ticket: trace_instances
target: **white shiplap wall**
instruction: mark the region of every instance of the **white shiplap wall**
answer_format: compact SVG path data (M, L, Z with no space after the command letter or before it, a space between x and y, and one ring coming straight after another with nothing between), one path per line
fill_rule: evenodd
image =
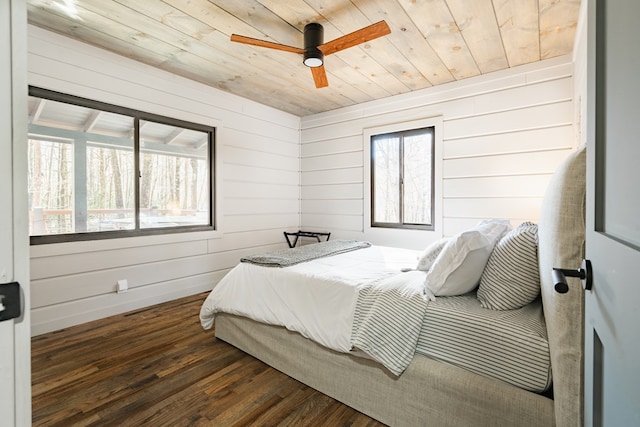
M44 30L29 26L28 81L32 85L175 118L217 126L218 203L220 231L212 232L33 246L31 250L32 331L35 335L137 308L208 290L245 254L283 248L285 244L282 231L299 229L299 118L156 69ZM115 294L118 279L128 279L128 293Z
M574 70L574 131L577 145L587 145L587 124L585 118L587 117L588 93L587 71L588 65L588 30L587 26L588 18L588 2L581 2L578 20L578 25L576 29L575 36L573 56Z
M573 89L571 57L566 56L368 103L310 116L303 117L301 128L301 225L303 229L331 231L332 237L365 239L377 244L420 249L441 235L452 236L486 218L509 218L514 226L525 220L537 221L541 200L551 175L560 162L576 145L573 130ZM365 223L367 197L364 132L369 128L423 119L438 116L442 121L442 145L441 150L442 196L439 201L442 213L441 225L436 232L370 229Z
M543 192L554 169L575 145L572 64L568 56L321 114L299 118L30 26L29 31L29 84L172 117L216 126L218 130L218 195L220 232L188 234L36 246L31 248L32 332L38 334L210 289L244 254L284 248L282 230L309 229L332 231L332 238L359 238L386 245L421 248L441 235L452 235L487 217L507 217L515 224L525 220L536 221ZM365 172L363 136L365 129L435 117L442 121L441 172L443 177L440 207L442 218L438 232L373 230L365 227ZM118 279L129 280L130 292L116 295L115 288Z

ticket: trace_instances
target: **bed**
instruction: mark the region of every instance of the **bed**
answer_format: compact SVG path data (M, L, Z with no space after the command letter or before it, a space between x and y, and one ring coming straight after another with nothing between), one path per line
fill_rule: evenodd
M442 243L428 269L422 271L415 268L416 259L427 254L369 245L341 252L339 240L329 249L339 252L282 268L258 265L265 259L241 263L228 274L230 281L239 277L254 288L224 285L223 280L207 298L201 310L202 327L210 328L215 320L215 336L233 345L298 380L386 424L394 426L582 426L582 372L583 298L580 280L568 278L569 293L555 293L551 272L553 267L579 268L582 260L584 235L585 149L573 152L553 176L544 199L536 232L538 290L531 301L518 308L487 309L492 303L491 293L478 287L450 291L438 288L437 271L446 252L450 253L451 239ZM502 242L514 230L502 230L493 235L492 250L483 265L489 266ZM388 298L404 316L400 320L391 318L377 302ZM392 328L393 338L389 347L378 347L379 334ZM436 284L425 289L425 275L431 275L426 282ZM260 294L262 285L272 293ZM481 287L488 274L483 270ZM245 292L257 292L249 299ZM517 269L518 276L527 274Z

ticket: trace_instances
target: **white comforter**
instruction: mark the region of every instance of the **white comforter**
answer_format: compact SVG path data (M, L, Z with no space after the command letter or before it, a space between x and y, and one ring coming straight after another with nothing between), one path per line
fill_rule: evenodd
M201 309L200 318L203 328L209 329L213 326L215 313L223 312L244 316L260 322L283 326L336 351L347 352L351 350L350 341L358 292L363 286L400 273L402 269L415 268L419 251L377 246L367 248L306 262L285 268L257 266L249 263L240 263L229 272L215 287L205 300Z

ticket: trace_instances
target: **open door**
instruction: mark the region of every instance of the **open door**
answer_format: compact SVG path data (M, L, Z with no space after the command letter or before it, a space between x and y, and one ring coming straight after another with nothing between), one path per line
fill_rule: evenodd
M27 27L26 4L23 0L2 0L0 4L0 207L0 226L2 230L0 237L0 320L0 338L0 425L5 426L31 426L30 345L29 286L29 240L28 231L26 138L27 122L27 48L26 33ZM15 281L20 285L5 285Z
M640 2L636 0L588 0L588 57L587 152L586 257L591 260L593 268L593 289L585 294L585 426L640 426L640 284L640 46Z

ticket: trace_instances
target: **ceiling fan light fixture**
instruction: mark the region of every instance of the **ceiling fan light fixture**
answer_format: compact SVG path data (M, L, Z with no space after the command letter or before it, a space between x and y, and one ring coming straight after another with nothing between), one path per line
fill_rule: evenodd
M304 35L304 55L303 64L309 67L318 67L323 65L323 60L324 54L317 47L323 44L323 33L324 33L322 25L315 23L310 23L305 25L303 33Z
M315 51L309 50L305 50L303 63L308 67L318 67L323 65L323 56L322 52L315 48Z

